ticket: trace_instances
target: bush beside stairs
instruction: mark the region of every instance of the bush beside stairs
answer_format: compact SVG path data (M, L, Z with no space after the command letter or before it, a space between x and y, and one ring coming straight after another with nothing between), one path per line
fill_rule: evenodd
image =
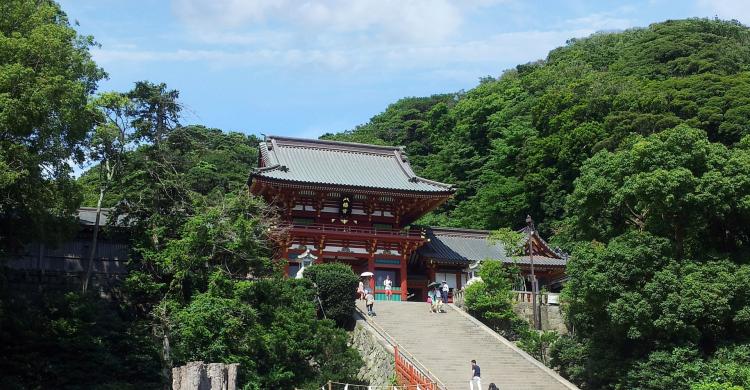
M412 354L444 384L448 390L459 390L468 389L471 371L470 360L476 359L481 368L483 390L491 383L495 383L502 390L566 390L578 388L536 360L465 312L451 305L446 305L446 313L429 313L427 303L377 301L374 308L377 315L371 318L385 331ZM360 308L365 309L362 303L358 301Z

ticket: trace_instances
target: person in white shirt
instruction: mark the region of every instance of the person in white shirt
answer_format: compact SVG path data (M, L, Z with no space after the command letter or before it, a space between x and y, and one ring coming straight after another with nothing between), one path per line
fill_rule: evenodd
M364 284L362 280L360 280L357 289L357 299L359 299L364 300L365 296L364 291L365 291L364 286Z
M449 285L448 287L447 281L443 281L441 287L441 295L443 303L446 304L448 303Z
M368 311L368 315L370 316L374 316L375 314L373 307L375 299L373 294L368 290L365 290L366 297L365 295L366 306Z
M387 298L390 302L392 295L392 282L389 277L390 276L386 276L386 278L383 283L386 293Z

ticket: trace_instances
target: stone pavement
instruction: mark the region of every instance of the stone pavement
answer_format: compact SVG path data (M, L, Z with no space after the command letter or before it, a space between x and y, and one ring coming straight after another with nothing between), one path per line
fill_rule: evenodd
M568 390L577 388L558 375L464 312L450 305L445 306L447 313L429 313L427 303L376 301L374 308L376 313L375 322L443 382L449 390L456 389L460 390L467 389L471 372L470 360L475 359L481 368L483 390L493 381L502 390Z

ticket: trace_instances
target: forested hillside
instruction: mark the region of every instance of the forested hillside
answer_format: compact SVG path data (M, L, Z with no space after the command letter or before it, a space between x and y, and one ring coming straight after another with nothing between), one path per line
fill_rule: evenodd
M571 193L584 161L600 150L614 150L634 134L648 135L683 124L705 131L710 141L732 147L750 130L750 30L734 22L697 19L666 22L618 33L600 33L584 39L570 41L566 46L553 50L545 60L518 66L504 72L498 79L484 77L476 88L455 94L401 99L365 124L344 133L328 134L324 138L405 146L413 164L422 176L456 185L459 189L456 199L431 219L447 225L481 228L519 226L527 213L539 220L547 234L565 215L565 197Z
M257 160L257 138L249 135L181 124L180 93L161 83L135 82L132 91L96 92L97 82L106 75L89 56L94 38L78 35L57 3L47 0L12 0L0 2L0 261L24 250L24 244L43 243L51 248L73 238L80 227L75 219L78 206L114 207L113 218L92 229L91 256L96 252L97 235L117 226L131 249L126 280L90 287L91 268L55 273L77 287L71 289L47 284L44 269L18 270L0 268L0 389L169 389L171 368L192 361L239 363L239 384L244 390L318 388L328 380L358 383L354 376L362 363L358 353L347 345L347 332L337 323L320 315L313 282L286 278L271 264L274 211L261 200L247 194L246 177ZM350 268L346 274L321 264L321 273L329 272L331 279L357 280ZM70 164L85 164L89 169L76 181ZM347 288L351 296L349 312L353 311L354 288Z
M575 40L549 53L546 59L505 71L498 79L483 78L475 89L454 94L400 100L362 126L324 138L405 146L419 175L458 186L457 198L425 219L422 223L489 229L521 226L527 213L534 216L544 234L571 253L564 296L567 317L576 332L553 345L552 362L566 377L589 389L750 389L750 206L750 29L736 22L701 19L669 21L618 33L603 33Z

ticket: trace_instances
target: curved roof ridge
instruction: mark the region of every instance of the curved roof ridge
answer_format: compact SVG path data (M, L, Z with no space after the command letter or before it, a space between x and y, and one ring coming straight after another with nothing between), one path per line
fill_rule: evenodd
M307 144L311 147L315 147L311 145L328 146L351 147L364 149L381 150L384 152L389 152L395 150L403 150L403 146L397 146L377 145L360 143L339 141L319 139L308 139L295 137L277 136L268 136L266 140L276 140L278 144L285 145L283 146L298 144L303 145Z
M442 233L440 232L451 233L464 233L476 235L487 235L491 234L491 230L484 230L464 228L447 227L429 226L429 229L435 232Z

